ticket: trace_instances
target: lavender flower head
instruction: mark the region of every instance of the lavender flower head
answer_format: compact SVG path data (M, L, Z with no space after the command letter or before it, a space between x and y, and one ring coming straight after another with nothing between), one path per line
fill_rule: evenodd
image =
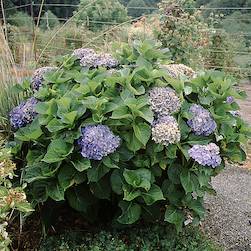
M176 120L174 117L167 115L157 119L157 120L153 122L152 129L152 139L157 143L159 143L163 145L168 146L169 144L178 143L180 140L181 135L180 132L177 121Z
M55 67L43 67L41 68L37 68L39 69L35 70L34 74L33 74L31 82L32 88L34 91L38 91L39 89L42 85L42 83L44 79L43 77L45 73L58 69Z
M168 87L155 87L149 91L149 98L151 109L156 113L161 116L169 115L178 111L180 110L181 104L179 97L176 94L174 90Z
M220 165L222 160L220 156L220 151L219 147L215 144L213 143L211 143L207 145L194 145L188 152L189 156L201 165L204 166L210 166L214 168Z
M96 60L96 64L95 67L101 67L114 68L118 66L119 62L109 54L107 53L101 53L103 54L99 54Z
M86 158L96 160L100 160L104 157L112 153L119 147L120 143L120 139L119 137L114 135L107 125L91 125L84 127L81 129L82 135L78 141L78 143L81 148L81 155Z
M96 54L94 50L89 48L78 48L80 49L75 49L72 54L74 56L81 60L82 58L87 57L90 55L95 54Z
M229 95L226 99L226 103L231 104L234 102L234 97L230 96Z
M79 60L80 58L80 65L83 67L87 67L91 68L91 67L95 68L100 67L114 68L115 67L119 64L117 60L113 58L110 54L104 53L99 54L94 51L93 49L85 48L75 49L72 55L76 56Z
M35 110L35 107L38 102L39 101L33 97L23 102L18 106L13 109L10 113L10 122L12 127L16 129L23 127L32 122L37 114Z
M192 115L193 117L187 121L188 126L190 127L195 134L195 135L199 135L208 136L214 132L216 130L217 126L216 122L213 119L209 111L205 109L201 106L196 104L194 104L190 107L189 112L193 114Z

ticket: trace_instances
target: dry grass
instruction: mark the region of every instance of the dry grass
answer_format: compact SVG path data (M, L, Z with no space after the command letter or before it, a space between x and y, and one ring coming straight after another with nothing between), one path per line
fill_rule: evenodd
M20 80L16 66L11 52L8 44L5 38L5 36L4 31L2 26L0 26L0 127L1 131L9 131L9 127L8 116L10 110L19 103L19 96L15 94L11 91L11 87Z

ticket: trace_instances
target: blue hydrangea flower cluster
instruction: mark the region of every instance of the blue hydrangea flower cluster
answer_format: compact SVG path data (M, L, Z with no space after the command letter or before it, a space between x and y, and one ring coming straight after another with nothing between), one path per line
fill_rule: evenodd
M229 95L226 99L226 103L231 104L234 102L234 97L230 96Z
M104 125L89 125L81 129L82 135L78 141L78 143L81 148L81 153L83 157L90 159L96 160L100 160L104 157L112 153L119 147L120 143L120 138L119 136L115 136L109 128L108 126Z
M36 98L33 97L23 102L18 106L13 109L10 113L10 122L12 127L16 129L23 127L32 122L37 114L35 110L35 106L38 102Z
M211 134L216 130L217 126L216 122L213 119L209 111L205 109L201 106L196 104L194 104L190 107L189 111L192 115L193 117L187 121L188 126L192 129L193 132L197 135L209 136Z
M207 145L195 145L190 149L188 151L189 156L201 165L204 166L210 166L214 168L220 165L222 161L222 160L220 156L220 151L219 147L215 144L213 143L211 143Z
M85 48L82 48L74 50L73 55L80 59L80 65L83 67L91 67L95 68L100 67L114 68L118 66L119 64L120 63L109 54L107 53L103 53L99 54L94 51L93 49Z
M152 111L153 111L160 116L162 116L169 115L173 113L178 112L181 106L181 102L174 90L169 87L155 87L150 90L149 94L149 98L150 104Z
M42 67L36 70L35 71L32 77L31 84L32 88L34 91L38 91L39 89L42 85L42 83L44 79L43 77L45 73L58 69L55 67Z
M163 145L168 146L169 144L178 143L180 140L181 135L180 132L178 124L175 118L171 116L167 115L166 116L160 117L155 121L153 122L152 129L152 139L157 143L159 143Z

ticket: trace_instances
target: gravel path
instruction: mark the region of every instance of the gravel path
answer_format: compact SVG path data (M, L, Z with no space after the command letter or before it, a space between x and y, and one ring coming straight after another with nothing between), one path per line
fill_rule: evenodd
M207 210L207 217L203 225L206 233L227 250L230 251L251 251L251 178L251 171L242 168L232 167L228 167L225 171L213 179L212 184L217 192L217 196L207 196L205 202L205 206Z

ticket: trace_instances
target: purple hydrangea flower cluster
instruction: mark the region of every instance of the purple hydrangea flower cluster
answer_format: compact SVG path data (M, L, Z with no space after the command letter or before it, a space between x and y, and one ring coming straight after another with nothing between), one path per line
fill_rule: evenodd
M234 97L230 96L229 95L226 99L226 103L231 104L234 102Z
M166 116L160 117L155 121L153 122L152 129L152 139L157 143L159 143L163 145L168 146L169 144L178 143L180 140L181 135L180 132L178 124L175 118L171 116L167 115Z
M35 106L38 102L36 98L33 97L23 102L18 106L14 108L13 109L10 113L10 122L12 127L16 129L23 127L32 122L35 117L37 114L35 110Z
M96 54L94 50L89 48L78 48L80 49L75 49L72 54L73 55L79 59L81 60L83 58L93 54L93 55Z
M42 67L36 70L35 71L32 77L31 83L32 87L32 88L34 91L38 91L39 89L42 85L42 83L44 79L43 77L45 73L58 69L55 67Z
M191 112L193 117L187 121L187 123L194 133L197 135L209 136L211 134L216 130L217 126L216 122L213 119L209 111L205 109L201 106L196 104L193 104L190 108L189 110L190 114Z
M96 160L100 160L104 157L112 153L119 147L120 143L120 138L119 136L115 136L109 128L108 126L104 125L89 125L87 126L86 126L81 129L82 135L80 139L79 138L78 143L81 148L81 153L83 157L90 159Z
M174 90L169 87L155 87L149 91L149 98L151 109L160 116L170 115L171 114L179 111L181 104L179 97L177 95Z
M95 67L93 68L101 67L114 68L118 66L119 62L115 59L110 54L104 53L99 54L94 51L93 49L85 48L82 48L74 50L73 55L80 59L80 65L84 67Z
M204 166L210 166L214 168L220 165L222 160L220 156L220 151L219 147L215 144L213 143L211 143L207 145L194 145L188 152L189 156L201 165Z

